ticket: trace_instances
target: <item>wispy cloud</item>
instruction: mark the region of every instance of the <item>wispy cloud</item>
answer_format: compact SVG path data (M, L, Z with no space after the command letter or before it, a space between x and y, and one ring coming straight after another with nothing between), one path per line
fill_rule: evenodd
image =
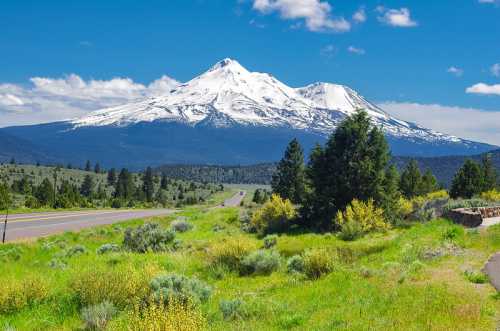
M447 72L456 76L457 77L462 77L464 73L464 70L458 67L452 66L447 69Z
M324 47L320 50L320 54L325 57L330 58L332 58L337 53L338 49L333 45L331 44Z
M359 55L363 55L367 52L362 48L356 47L351 45L346 49L351 53L353 53Z
M387 9L381 6L380 6L375 10L381 14L378 18L379 21L389 26L407 28L411 27L415 27L419 24L416 21L412 19L410 10L408 8L394 9Z
M351 30L351 23L342 17L332 17L332 7L327 1L315 0L253 0L253 8L257 11L263 14L278 13L283 19L296 20L304 20L306 26L310 31L319 32L323 31L344 32Z
M79 41L78 44L80 47L89 47L93 46L93 43L89 41L83 40L85 41Z
M482 83L478 83L466 89L466 93L472 94L489 95L499 95L500 97L500 84L488 85L490 84Z
M500 111L487 111L479 109L447 106L436 104L423 104L407 102L388 102L379 103L379 106L390 114L398 118L408 121L413 122L428 128L460 137L477 141L485 142L496 145L500 145Z
M359 10L354 13L352 18L355 23L362 23L366 21L367 19L367 17L366 12L364 8L360 8Z
M77 117L97 109L118 105L146 97L168 93L173 87L177 86L178 82L166 76L160 78L147 85L139 84L128 78L114 78L110 80L85 80L74 74L61 78L33 77L26 86L5 83L0 85L0 126L41 123L55 121Z
M492 65L490 69L492 75L496 77L500 77L500 63L496 63Z

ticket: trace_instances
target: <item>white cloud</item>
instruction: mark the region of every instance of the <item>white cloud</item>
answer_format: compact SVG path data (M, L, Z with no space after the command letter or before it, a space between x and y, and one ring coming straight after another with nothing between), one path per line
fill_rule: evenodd
M320 54L325 57L330 58L334 56L337 52L337 48L333 45L332 46L331 44L326 46L321 49Z
M379 21L390 26L397 27L414 27L419 24L411 18L411 14L409 8L393 9L386 9L380 6L375 10L383 15L378 17Z
M320 31L324 31L345 32L351 30L351 25L347 20L342 17L335 18L331 16L332 7L328 2L319 0L253 0L253 8L258 11L264 14L268 14L276 12L284 19L303 19L307 28L311 31L319 32Z
M500 1L498 0L478 0L479 3L486 4L495 4L500 3Z
M350 52L358 55L363 55L367 52L364 49L353 46L350 46L346 49Z
M491 95L500 95L500 84L490 85L483 83L478 83L466 89L466 93L472 94Z
M83 115L96 109L123 104L141 98L169 93L168 92L179 83L166 76L154 81L148 85L139 84L128 78L114 78L110 80L90 80L86 81L77 75L73 74L63 78L34 77L30 79L31 84L27 87L13 84L0 84L0 126L30 124L65 120Z
M456 77L460 77L463 76L464 72L464 70L460 68L454 66L447 68L447 72L452 74L456 76Z
M489 111L473 108L467 108L448 106L436 104L402 103L389 101L387 102L379 103L379 106L390 114L398 118L408 121L413 122L425 127L441 132L476 141L484 142L496 145L500 145L500 111Z
M364 8L360 8L359 10L354 13L353 18L352 18L355 23L362 23L366 21L367 20L367 16Z
M500 63L497 63L491 66L490 70L492 74L493 75L497 77L500 77Z

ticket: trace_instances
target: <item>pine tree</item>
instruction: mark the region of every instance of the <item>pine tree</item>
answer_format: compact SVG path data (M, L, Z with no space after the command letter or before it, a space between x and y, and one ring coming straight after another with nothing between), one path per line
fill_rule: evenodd
M116 182L116 170L115 168L111 168L108 172L107 178L107 182L109 186L114 186Z
M151 167L147 167L143 177L143 183L142 190L144 194L144 196L147 202L151 202L153 201L154 189L153 175Z
M482 191L489 191L495 189L497 186L497 182L498 176L497 171L493 163L491 158L491 154L487 153L489 154L484 155L482 159L481 168L482 173L483 183Z
M85 167L85 171L89 171L87 172L91 171L91 164L89 160L87 160Z
M136 190L132 175L127 169L123 168L120 173L116 182L115 189L115 198L128 199L132 198Z
M80 190L80 193L84 196L88 198L90 198L93 194L95 186L93 179L90 175L86 175L84 178L84 182L83 180Z
M10 192L7 184L1 183L0 184L0 210L6 210L10 208L11 206L12 201Z
M383 194L383 199L380 205L384 211L384 215L386 219L390 221L391 223L395 223L400 215L397 215L399 211L397 207L401 194L399 190L399 186L400 176L395 166L391 165L386 169L383 185L384 189Z
M94 167L94 171L97 175L98 174L101 172L101 168L99 163L96 163Z
M453 198L465 198L470 199L475 195L481 193L483 186L483 181L481 167L475 162L469 159L468 158L463 165L456 173L452 182L452 186L450 192L450 196Z
M427 169L421 179L421 182L419 192L421 194L426 194L434 192L438 190L438 185L436 177L435 177L430 169Z
M168 176L167 178L166 174L162 173L160 184L160 188L163 190L167 190L168 188Z
M48 178L45 178L40 185L36 188L35 192L35 196L39 203L43 206L50 206L54 204L54 189L52 184Z
M422 177L417 161L411 160L407 165L403 171L401 175L400 184L400 189L402 193L406 198L410 199L421 194L422 182Z
M10 161L10 163L11 165L15 165L16 163L15 158L12 157Z
M309 222L314 222L317 227L325 228L331 224L337 210L343 210L354 199L366 201L372 198L379 206L384 198L384 186L385 172L389 159L389 149L381 129L373 126L367 113L363 111L358 111L341 122L328 141L324 150L316 149L312 154L308 172L308 176L312 186L312 193L308 198L308 203L312 203L311 207L306 209L306 214L310 216Z
M299 204L303 202L305 191L305 175L304 156L302 148L297 139L293 139L289 144L285 152L284 156L278 164L276 172L273 176L271 185L274 193L276 193L284 199L288 199L294 203Z

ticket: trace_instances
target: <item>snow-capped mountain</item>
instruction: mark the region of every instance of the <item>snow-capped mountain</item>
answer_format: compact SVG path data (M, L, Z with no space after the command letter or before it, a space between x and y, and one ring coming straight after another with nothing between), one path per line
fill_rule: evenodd
M375 124L383 128L394 155L417 156L464 155L478 154L496 148L490 145L470 141L432 131L392 117L348 87L329 83L316 83L302 88L291 88L269 74L250 72L234 60L226 59L219 62L206 72L186 83L169 82L173 87L170 91L120 106L95 111L82 118L62 122L0 129L5 133L22 138L45 151L50 151L56 159L81 165L88 159L98 161L106 167L118 167L125 166L136 169L151 165L171 163L224 164L250 164L279 160L287 143L293 138L298 138L307 152L317 142L324 143L329 135L345 117L359 109L366 110Z
M99 110L71 122L75 128L89 126L126 126L142 122L163 121L174 121L194 125L208 122L216 127L226 127L236 124L254 126L277 127L286 127L325 135L329 135L343 118L359 109L366 110L376 125L383 127L386 133L394 137L417 138L431 142L440 141L461 142L459 138L435 132L401 120L395 119L348 87L341 85L326 83L316 83L302 88L291 88L267 73L250 72L233 59L223 59L206 72L186 83L178 85L167 94L116 107Z

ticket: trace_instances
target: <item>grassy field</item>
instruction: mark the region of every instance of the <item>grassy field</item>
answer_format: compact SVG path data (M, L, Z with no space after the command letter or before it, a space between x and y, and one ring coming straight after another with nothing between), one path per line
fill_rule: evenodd
M210 330L488 330L499 327L500 299L495 290L476 275L491 254L500 250L500 225L483 231L465 230L442 219L368 236L353 242L344 242L332 234L297 234L280 236L274 249L280 256L280 267L269 275L243 276L236 272L212 266L211 258L218 247L236 241L253 250L262 248L263 240L254 235L241 232L239 222L240 208L213 209L206 205L184 209L177 215L129 222L46 238L30 243L9 244L0 247L2 286L0 294L0 329L13 330L81 330L83 326L81 315L85 300L97 296L115 303L119 311L107 328L111 330L125 329L126 324L134 330L129 321L134 299L146 295L149 282L156 275L173 273L194 277L208 284L213 289L210 298L200 306L204 327ZM193 229L175 235L183 243L174 251L141 254L121 251L108 254L97 254L96 249L110 242L121 246L126 227L136 227L146 222L155 222L167 229L176 218L191 222ZM332 257L334 264L331 272L315 280L287 272L286 260L292 256L315 248ZM241 314L233 318L224 318L220 308L221 301L241 299ZM212 203L217 203L231 194L227 192L214 196Z

